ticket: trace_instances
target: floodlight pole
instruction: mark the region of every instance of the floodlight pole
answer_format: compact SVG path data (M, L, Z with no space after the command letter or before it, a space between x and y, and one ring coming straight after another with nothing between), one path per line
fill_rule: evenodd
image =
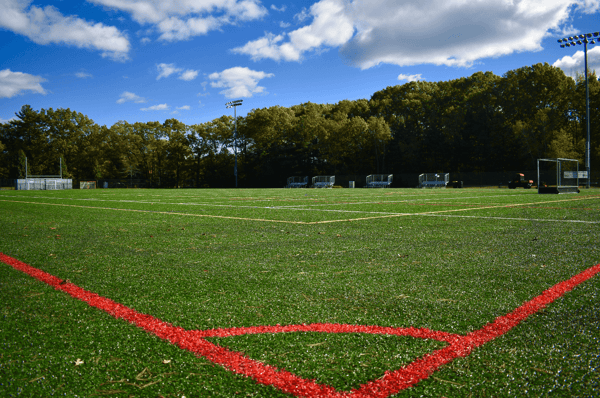
M587 188L589 189L591 185L591 178L590 155L591 150L590 131L590 120L589 97L588 67L587 46L588 44L596 44L596 40L600 41L600 32L593 32L561 39L558 40L561 48L575 46L576 44L584 46L584 67L586 94L586 131L587 133L585 158L587 174Z
M234 108L234 146L235 162L234 166L235 184L236 189L238 186L237 161L237 122L236 107L242 105L243 100L237 100L230 102L226 103L226 108Z

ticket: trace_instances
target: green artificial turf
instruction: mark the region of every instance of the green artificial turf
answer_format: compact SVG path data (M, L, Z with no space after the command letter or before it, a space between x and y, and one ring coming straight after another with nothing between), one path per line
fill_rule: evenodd
M358 333L293 332L291 333L278 333L254 334L222 338L212 338L208 340L262 362L293 373L307 379L315 379L318 383L330 385L341 391L355 389L368 382L382 377L385 371L392 371L400 368L425 354L444 347L446 343L433 340L426 340L403 336L378 335Z
M0 191L0 251L81 287L183 328L198 330L247 326L328 323L426 328L460 334L476 330L556 284L600 262L600 191L587 189L578 195L539 195L534 191L490 189L436 190L393 189L277 190L102 190L62 191ZM2 322L0 326L0 396L163 396L288 396L223 369L53 289L3 264L0 268ZM598 388L598 280L596 276L499 338L458 359L398 396L564 396L591 396ZM260 360L343 390L355 388L444 344L427 340L370 335L307 333L279 333L212 340Z

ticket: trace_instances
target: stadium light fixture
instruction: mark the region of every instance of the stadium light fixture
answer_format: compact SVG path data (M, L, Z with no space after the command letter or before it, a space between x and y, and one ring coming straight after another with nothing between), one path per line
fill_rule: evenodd
M225 104L227 109L232 108L234 108L234 146L235 162L234 166L235 186L237 189L238 185L237 162L237 119L236 110L237 106L241 106L243 101L244 100L234 100L236 101L232 101Z
M599 36L600 32L595 32L591 33L588 33L577 36L560 39L558 39L558 43L566 42L566 44L561 44L560 47L563 48L577 45L583 45L584 49L585 69L584 69L586 93L586 130L587 134L585 159L587 175L587 188L590 188L591 181L590 158L591 145L590 138L590 120L589 97L588 66L587 48L589 44L596 44L595 40L589 40L590 38Z

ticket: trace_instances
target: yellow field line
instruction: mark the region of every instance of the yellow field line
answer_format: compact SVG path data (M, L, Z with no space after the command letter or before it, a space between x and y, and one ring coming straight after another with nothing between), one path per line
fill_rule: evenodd
M540 205L548 203L554 203L572 201L576 201L587 200L591 198L575 198L573 199L567 199L550 201L527 203L522 203L506 205L500 205L480 207L474 208L458 209L435 211L431 212L415 213L418 214L434 214L447 212L460 211L478 210L485 209L502 208L503 207L508 208L513 207L533 205Z
M307 223L305 224L318 224L340 222L356 221L374 219L409 216L422 215L445 213L454 212L488 209L501 208L507 208L521 206L536 205L548 203L553 203L571 201L577 201L591 199L589 198L575 198L573 199L567 199L550 201L527 203L504 205L489 206L473 208L457 209L443 210L426 212L414 213L401 213L383 216L378 216L361 218L341 220L332 220L315 222Z
M415 213L401 213L379 216L355 218L349 219L332 220L309 222L267 219L247 218L240 217L197 214L174 212L129 209L75 205L40 202L17 201L0 199L3 203L4 202L49 205L54 206L71 207L78 208L107 210L126 211L144 213L162 214L186 216L214 218L238 220L281 223L303 225L312 225L334 223L360 221L376 219L390 218L446 213L476 210L504 208L562 202L589 200L589 196L584 198L578 198L539 202L513 204L505 205L488 206L473 208L441 210L435 211Z

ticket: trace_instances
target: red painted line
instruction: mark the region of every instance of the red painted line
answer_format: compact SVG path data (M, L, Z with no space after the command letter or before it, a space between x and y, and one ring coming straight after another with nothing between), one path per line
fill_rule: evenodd
M274 326L262 326L189 331L145 314L140 313L114 301L83 289L6 255L0 253L1 261L90 305L105 311L117 318L121 318L176 345L199 355L236 373L251 377L259 383L275 387L284 392L301 397L328 397L384 398L410 387L427 378L441 366L450 362L456 358L469 355L473 349L507 332L528 317L582 283L600 272L600 263L546 290L542 294L527 302L508 314L497 318L480 329L465 335L461 335L421 328L401 328L336 324L321 324ZM337 391L333 387L302 378L289 372L256 361L205 340L208 337L222 337L261 333L283 333L285 332L369 333L374 334L387 334L437 340L447 342L448 346L425 355L402 368L394 371L386 371L382 378L369 382L350 392Z

